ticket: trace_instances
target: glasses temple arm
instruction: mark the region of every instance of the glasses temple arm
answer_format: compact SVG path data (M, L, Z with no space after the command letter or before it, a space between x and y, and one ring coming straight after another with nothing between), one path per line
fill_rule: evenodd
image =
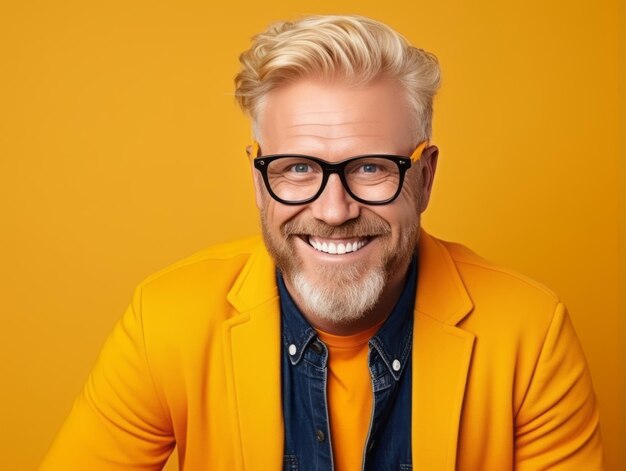
M414 151L410 157L410 160L414 163L418 161L421 157L424 150L428 145L428 140L425 140L420 143Z
M250 158L253 159L257 158L259 154L260 147L258 142L257 141L253 141L252 146L250 153Z

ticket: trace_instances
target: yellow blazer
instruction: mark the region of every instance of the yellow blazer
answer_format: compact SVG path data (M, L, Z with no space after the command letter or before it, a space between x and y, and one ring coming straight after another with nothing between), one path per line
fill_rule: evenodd
M275 268L259 237L207 249L148 278L136 290L133 302L105 344L86 385L39 470L160 470L177 444L181 470L281 470L282 464L283 429L281 407L279 298L275 282ZM533 281L490 264L462 246L444 242L422 233L419 245L419 277L415 310L413 357L412 450L413 469L426 471L453 470L601 470L603 463L596 402L586 362L565 308L554 294Z

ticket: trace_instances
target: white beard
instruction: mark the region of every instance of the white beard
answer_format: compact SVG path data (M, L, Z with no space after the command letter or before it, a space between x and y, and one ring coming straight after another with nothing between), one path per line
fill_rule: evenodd
M386 283L384 268L380 267L374 269L364 275L359 274L358 267L343 267L340 273L335 270L327 270L333 273L324 273L324 269L319 275L324 282L312 282L300 271L296 269L291 281L301 303L304 311L311 312L323 319L337 323L346 323L360 319L375 306L380 298Z

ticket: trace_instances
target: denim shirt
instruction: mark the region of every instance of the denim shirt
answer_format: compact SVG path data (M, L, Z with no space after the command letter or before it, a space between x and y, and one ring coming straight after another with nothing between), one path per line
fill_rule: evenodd
M285 287L281 274L277 273L281 310L281 354L282 400L284 424L284 453L283 470L296 471L328 471L333 469L333 464L327 396L327 373L328 351L326 345L319 339L315 330L302 315ZM363 470L372 471L399 470L411 470L411 364L412 332L417 274L417 262L414 256L409 268L406 284L394 309L378 331L369 341L368 363L372 380L373 406L370 427L364 451Z

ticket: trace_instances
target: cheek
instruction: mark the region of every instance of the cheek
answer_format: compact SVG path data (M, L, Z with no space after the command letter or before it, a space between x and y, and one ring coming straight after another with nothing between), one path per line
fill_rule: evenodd
M415 189L404 188L402 192L396 200L390 205L380 207L373 211L391 226L392 231L391 236L393 241L392 244L398 244L404 238L411 235L419 225L420 217L419 206L417 200L418 198Z
M404 224L416 221L419 217L419 198L420 200L418 182L413 180L405 182L402 192L392 206L393 209L392 216L397 223Z
M407 173L403 187L403 193L407 193L409 198L413 201L417 202L421 193L422 180L422 176L420 172L420 168L418 164Z
M267 204L267 199L269 196L265 187L261 174L255 169L253 169L253 182L255 198L255 202L259 210L263 212Z
M275 201L265 192L262 211L266 226L273 231L278 232L281 226L286 222L296 216L301 209L297 207L293 207L281 204Z
M412 196L408 196L403 193L390 205L382 206L371 210L377 217L382 219L390 225L391 229L391 238L396 241L400 239L405 231L417 223L419 214L416 205L411 201Z

